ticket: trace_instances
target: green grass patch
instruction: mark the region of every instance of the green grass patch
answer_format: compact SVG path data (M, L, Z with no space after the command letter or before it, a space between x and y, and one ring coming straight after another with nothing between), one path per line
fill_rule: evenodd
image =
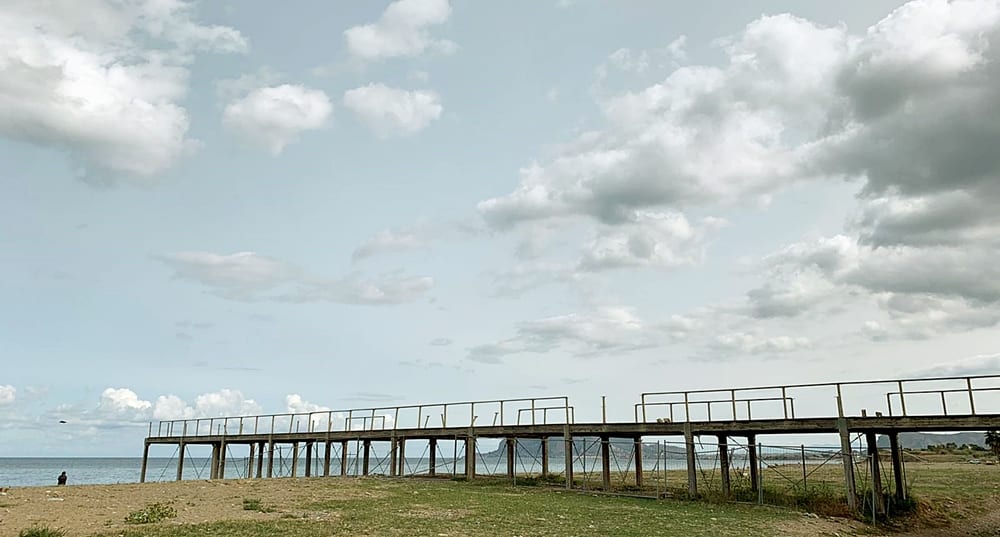
M153 503L140 510L134 511L125 516L124 520L126 524L149 524L159 522L167 519L176 517L176 511L172 506L161 503Z
M248 511L253 511L263 513L269 513L277 511L273 506L263 504L261 500L256 498L244 498L242 501L243 510Z

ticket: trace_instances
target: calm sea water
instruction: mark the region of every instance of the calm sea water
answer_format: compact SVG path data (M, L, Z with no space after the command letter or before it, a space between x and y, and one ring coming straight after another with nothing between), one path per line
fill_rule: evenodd
M67 472L70 485L96 484L135 483L140 479L141 458L0 458L0 487L55 486L57 477L63 471ZM147 471L147 481L171 481L176 479L177 458L150 457ZM207 479L209 475L209 459L204 457L187 457L185 461L183 478L187 480ZM477 461L477 473L484 475L502 475L506 473L506 458L480 457ZM464 472L464 458L438 457L437 471L439 475ZM226 478L242 478L247 476L248 460L244 457L227 459ZM275 459L274 476L291 476L291 455L278 453ZM516 463L518 473L540 473L542 463L537 459L520 457ZM427 472L428 458L408 458L406 460L406 475ZM389 466L388 457L372 455L369 473L387 475ZM589 457L575 461L576 472L588 472L599 471L599 459ZM349 456L347 467L347 475L359 475L361 468L361 460ZM684 460L660 460L659 468L666 466L671 469L684 468ZM564 461L552 459L549 466L551 472L558 473L564 470ZM319 457L312 462L313 475L321 474L323 461ZM340 461L335 457L331 462L331 475L340 475ZM305 458L299 460L296 475L305 476ZM648 471L657 467L656 461L646 461L642 464ZM630 461L616 461L614 466L629 467Z

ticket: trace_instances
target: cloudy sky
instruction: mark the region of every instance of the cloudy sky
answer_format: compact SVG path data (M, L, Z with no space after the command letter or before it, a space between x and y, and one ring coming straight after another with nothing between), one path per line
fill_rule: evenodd
M785 1L671 3L568 0L509 2L307 2L144 0L6 0L0 3L0 455L138 454L149 419L525 396L569 395L581 420L599 416L600 396L607 395L612 418L626 418L641 391L996 371L1000 295L1000 0L861 0L834 4Z

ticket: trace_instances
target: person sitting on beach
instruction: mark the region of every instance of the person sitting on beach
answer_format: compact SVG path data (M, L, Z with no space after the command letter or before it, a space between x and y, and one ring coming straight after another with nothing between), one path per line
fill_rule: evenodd
M66 485L68 477L66 472L64 471L58 476L57 483L58 485L63 486L61 485Z

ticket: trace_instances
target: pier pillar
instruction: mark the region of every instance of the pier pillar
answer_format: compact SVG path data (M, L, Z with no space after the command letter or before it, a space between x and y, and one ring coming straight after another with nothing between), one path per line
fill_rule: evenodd
M429 439L429 452L428 471L428 475L432 477L436 475L436 466L437 444L437 439Z
M246 471L247 480L253 478L254 461L255 453L255 444L251 442L248 446L249 453L248 457Z
M150 445L149 443L144 443L144 447L142 460L140 474L140 483L144 483L146 478Z
M838 419L838 428L841 444L842 460L842 464L845 476L845 480L846 496L849 508L856 513L858 508L852 449L850 438L850 432L847 426L847 420L843 417Z
M564 472L565 478L565 485L567 489L572 489L573 484L574 462L573 451L574 453L574 444L568 423L564 428L564 434L563 436L565 452L564 456L565 464L565 468Z
M183 471L185 451L186 448L183 440L179 442L179 449L177 469L176 476L176 481L182 481Z
M260 479L263 475L264 452L265 444L264 442L259 442L257 452L258 452L256 472L256 478Z
M697 473L695 448L693 432L690 423L685 423L684 428L684 433L687 469L689 496L693 498L697 497L698 493L697 486Z
M611 483L610 448L610 440L608 436L600 436L601 452L602 476L602 487L604 491L610 491L611 487Z
M476 463L476 437L470 435L465 438L466 461L466 479L471 480L475 479Z
M341 459L340 476L347 476L348 462L348 456L349 444L347 440L341 442Z
M643 445L641 436L634 438L633 452L635 467L635 484L637 488L641 488L643 485L643 465L642 453Z
M224 440L218 444L219 453L217 461L218 465L218 470L216 474L216 479L225 479L226 453L226 444Z
M905 474L898 437L898 432L893 431L888 434L890 442L890 453L894 477L895 493L896 500L904 500L906 497L905 481L904 476Z
M324 450L323 473L323 477L330 477L331 457L332 442L328 439L324 444Z
M313 453L314 442L306 442L306 458L305 473L305 477L311 477L312 473L312 469Z
M291 477L296 477L297 473L299 458L299 442L292 442L292 454L291 473Z
M731 493L730 466L728 444L728 437L725 435L718 435L718 442L720 468L721 484L722 493L724 497L729 497Z
M756 436L752 434L747 436L747 441L748 459L750 479L750 487L753 492L758 492L759 488L759 477L758 472L759 468L758 455L758 447L756 444Z
M544 477L549 474L549 437L541 437L541 473Z
M218 475L219 463L219 445L215 443L212 443L211 446L212 449L210 458L209 467L210 474L209 475L209 479L217 479Z
M867 450L871 467L872 483L874 499L873 512L880 514L885 512L885 500L881 477L881 468L877 444L876 435L873 431L865 433Z
M515 476L516 453L516 440L513 438L507 438L506 441L507 469L507 477L513 480Z
M394 437L390 441L390 450L389 473L389 477L394 477L397 475L398 463L398 442Z
M267 478L273 478L275 446L272 438L268 443L268 459Z
M398 448L398 464L397 477L404 477L406 473L405 452L406 440L405 436L397 440Z
M366 438L363 442L363 462L362 475L366 476L369 475L370 461L371 441Z

